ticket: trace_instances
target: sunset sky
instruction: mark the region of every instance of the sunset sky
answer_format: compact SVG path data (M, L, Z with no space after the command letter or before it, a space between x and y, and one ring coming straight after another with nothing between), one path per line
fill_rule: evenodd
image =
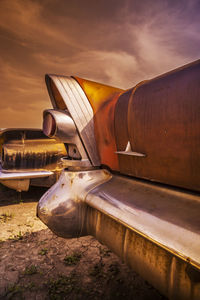
M148 79L172 69L198 59L200 55L200 0L190 0L173 1L165 0L86 0L0 0L0 67L1 71L0 80L0 128L11 127L41 127L43 110L51 107L44 80L45 73L52 73L66 75L74 75L122 88L130 88L141 80Z

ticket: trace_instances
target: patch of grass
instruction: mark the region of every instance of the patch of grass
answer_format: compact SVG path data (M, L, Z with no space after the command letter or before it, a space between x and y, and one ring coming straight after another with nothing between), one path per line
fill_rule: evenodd
M9 286L5 295L5 299L11 299L15 297L16 296L18 296L17 300L18 299L23 299L22 297L23 291L23 287L17 284L15 284L10 286Z
M18 203L23 203L23 201L21 192L18 192Z
M31 275L39 273L38 272L38 267L36 265L32 265L30 266L25 268L24 274L27 275Z
M45 240L41 240L43 241L38 241L37 244L38 247L42 246L46 246L44 245L48 242Z
M98 278L105 277L104 268L103 270L104 264L102 262L98 262L100 263L95 264L93 268L90 270L89 274L94 277Z
M19 234L9 236L9 238L7 239L15 241L22 240L24 236L22 234L20 230L18 233Z
M48 284L47 282L49 299L54 300L58 300L65 299L67 295L68 295L77 288L75 287L78 286L76 277L72 275L71 276L67 276L61 275L56 279L53 279L48 282Z
M28 284L24 286L24 288L29 290L32 291L36 289L36 284L33 282L32 282L28 283Z
M4 212L6 213L2 213L0 216L0 221L4 223L5 223L11 220L14 216L14 214L9 212Z
M23 238L22 232L20 231L19 230L18 234L14 235L14 240L22 240Z
M69 255L64 258L64 264L69 265L75 265L79 262L81 258L81 254L76 252L75 252L71 255Z
M48 253L48 249L44 248L40 250L38 254L41 255L46 255Z

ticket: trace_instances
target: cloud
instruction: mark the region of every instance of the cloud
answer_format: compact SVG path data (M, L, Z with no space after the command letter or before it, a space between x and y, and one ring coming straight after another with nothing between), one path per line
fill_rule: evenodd
M0 23L0 28L10 33L17 38L16 41L23 46L27 47L36 48L40 45L51 46L53 41L54 45L61 43L66 46L69 45L73 47L77 47L77 42L74 46L70 38L66 38L65 30L62 28L57 28L57 24L50 23L42 16L45 12L45 7L40 3L36 1L32 1L28 0L27 1L15 0L16 1L8 0L2 0L0 3L0 9L5 12L1 14ZM65 18L65 28L70 27L69 24L74 22L72 20Z
M200 45L199 32L200 21L198 12L200 8L198 0L165 1L151 0L138 1L124 0L122 5L122 0L98 1L86 0L82 1L46 0L41 1L37 0L0 0L0 32L1 52L0 66L1 70L0 85L0 101L1 116L0 127L8 126L10 120L13 125L16 120L16 126L40 126L42 110L50 105L50 103L44 82L44 73L56 73L66 75L75 75L85 78L124 88L130 88L142 80L151 78L198 58Z

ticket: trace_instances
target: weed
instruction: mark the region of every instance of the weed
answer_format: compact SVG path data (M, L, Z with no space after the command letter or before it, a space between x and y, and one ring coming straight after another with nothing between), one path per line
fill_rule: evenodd
M36 286L34 282L32 282L28 283L26 286L25 284L25 289L27 289L31 291L35 290Z
M14 235L14 240L22 240L23 238L23 236L20 230L18 233L19 234Z
M23 291L23 287L19 285L15 284L10 286L9 286L5 295L6 297L6 299L11 299L15 296L17 295L21 298L19 299L23 299L22 296Z
M94 277L98 278L105 277L105 274L103 269L104 265L102 262L98 262L100 263L95 264L93 268L91 269L89 274Z
M13 213L5 212L7 213L2 213L0 216L0 221L4 223L8 222L9 221L13 218L14 214Z
M69 255L64 258L64 263L67 265L75 265L79 262L81 258L81 254L76 252L75 252L71 255Z
M19 234L17 234L13 236L14 235L9 236L9 238L7 239L15 241L20 240L24 239L23 238L23 236L20 230L18 233ZM10 232L12 232L11 230Z
M23 203L23 200L21 196L22 196L21 192L19 192L18 195L18 203Z
M38 273L38 269L36 265L32 265L30 266L25 268L24 274L26 275L30 275L37 274Z
M38 247L43 246L48 242L45 240L41 240L43 241L38 241L37 245Z
M44 248L40 250L38 254L41 255L46 255L48 253L48 249Z
M75 276L68 276L60 275L57 279L53 280L50 280L48 283L48 289L49 299L56 300L54 299L58 300L63 299L73 291L77 285L77 280Z

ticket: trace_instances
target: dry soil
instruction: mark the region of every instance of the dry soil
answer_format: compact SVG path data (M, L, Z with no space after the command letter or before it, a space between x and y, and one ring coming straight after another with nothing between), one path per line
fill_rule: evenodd
M105 246L97 242L97 240L90 236L74 239L63 239L53 234L36 216L36 208L37 202L46 189L43 188L31 187L29 191L20 194L1 185L0 186L0 299L35 299L39 300L48 299L109 299L162 300L167 299L160 295L157 291L134 272L121 262L119 258L114 254Z

